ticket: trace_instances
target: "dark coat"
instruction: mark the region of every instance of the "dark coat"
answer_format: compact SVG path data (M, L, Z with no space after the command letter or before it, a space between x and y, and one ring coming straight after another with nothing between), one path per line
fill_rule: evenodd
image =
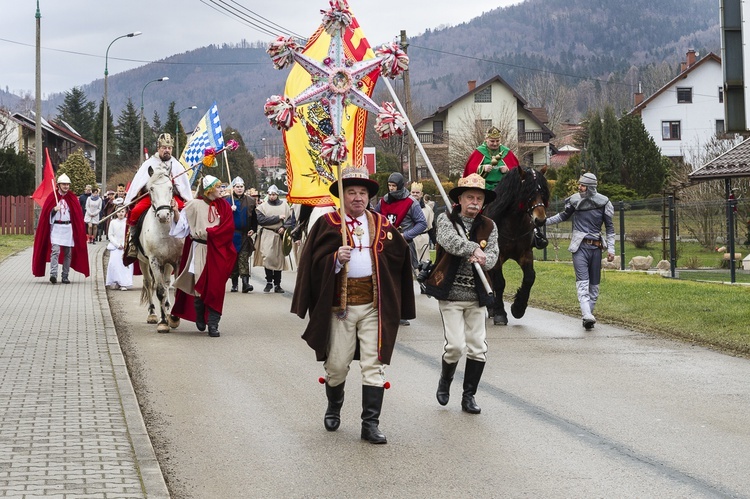
M318 361L326 360L330 329L330 322L335 312L341 309L340 299L344 282L342 272L335 274L335 266L338 250L342 243L340 216L337 211L325 215L318 219L308 235L299 264L291 311L304 319L309 310L309 322L302 337L315 352ZM408 245L396 228L382 215L367 211L370 236L370 245L373 250L373 281L376 307L378 311L378 359L385 364L389 364L395 343L400 319L412 319L416 316L411 263ZM354 246L350 238L348 245Z

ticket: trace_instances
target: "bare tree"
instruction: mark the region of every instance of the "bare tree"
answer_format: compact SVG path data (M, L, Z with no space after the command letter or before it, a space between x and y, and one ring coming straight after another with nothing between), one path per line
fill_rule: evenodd
M574 90L565 84L561 77L548 73L538 72L523 80L517 85L520 93L529 103L533 107L541 107L546 110L549 120L548 126L556 136L560 133L562 124L570 120L575 113L574 102Z

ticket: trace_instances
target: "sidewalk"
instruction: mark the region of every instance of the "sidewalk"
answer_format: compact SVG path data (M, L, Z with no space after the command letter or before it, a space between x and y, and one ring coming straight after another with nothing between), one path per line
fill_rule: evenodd
M34 278L31 272L31 247L0 262L0 314L3 326L0 330L0 497L31 498L76 497L167 498L169 494L144 424L119 345L106 295L102 265L106 245L88 245L91 275L88 279L71 270L71 284L51 284L47 278Z

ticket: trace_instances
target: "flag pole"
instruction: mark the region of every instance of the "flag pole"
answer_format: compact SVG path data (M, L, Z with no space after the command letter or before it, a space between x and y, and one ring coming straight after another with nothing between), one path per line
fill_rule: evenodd
M56 205L59 204L59 199L57 195L57 186L55 181L54 172L50 180L51 181L53 193L55 197L56 203ZM45 151L47 158L48 160L49 158L48 147L47 149L45 146Z
M451 201L444 189L436 172L420 141L409 119L388 78L382 78L400 113L404 116L405 122L414 143L417 147L424 160L427 167L444 201L446 208L452 206ZM482 269L478 262L474 262L474 266L481 281L485 289L490 296L493 296L493 290L486 278ZM467 236L462 226L456 225L457 232L463 237ZM416 158L409 158L412 161Z
M343 198L344 194L343 188L342 171L341 164L337 163L337 179L339 198L339 212L341 220L341 226L342 246L347 246L348 241L347 240L346 216ZM344 264L342 271L344 274L345 278L348 271L348 262Z

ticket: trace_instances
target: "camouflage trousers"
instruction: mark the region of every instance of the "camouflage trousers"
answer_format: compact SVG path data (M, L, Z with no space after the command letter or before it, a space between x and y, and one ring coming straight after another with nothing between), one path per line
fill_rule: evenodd
M233 278L240 276L250 276L250 271L249 260L252 254L252 253L243 249L238 255L231 276Z

